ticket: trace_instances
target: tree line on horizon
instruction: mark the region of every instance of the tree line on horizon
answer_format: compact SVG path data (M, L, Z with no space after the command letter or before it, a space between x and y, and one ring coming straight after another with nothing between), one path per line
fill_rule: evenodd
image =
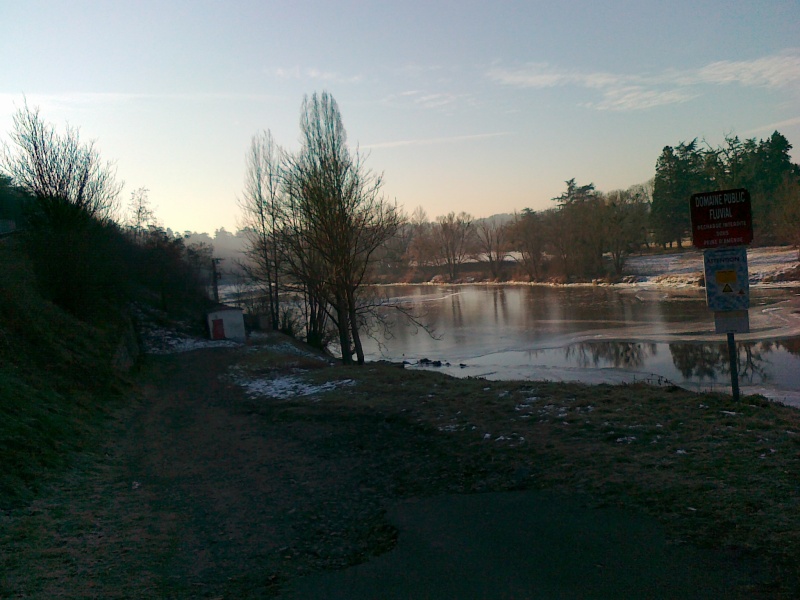
M653 240L660 245L675 243L680 247L690 230L690 217L688 201L692 194L699 192L746 188L751 196L754 233L754 244L763 245L800 244L800 166L791 162L790 152L792 146L784 135L775 130L768 138L759 140L755 138L740 140L738 136L727 135L723 144L715 148L708 145L702 146L697 139L664 148L656 163L650 224Z
M697 139L665 147L657 161L655 178L645 183L609 192L598 191L593 184L579 185L574 178L566 182L566 190L553 200L552 208L537 211L527 208L511 216L476 219L466 212L453 212L430 219L422 206L402 218L396 232L376 250L372 275L385 282L455 281L466 271L485 280L518 279L562 282L603 278L613 280L623 276L626 258L633 253L684 246L690 233L689 198L695 192L745 188L751 192L756 245L800 245L800 168L790 160L791 143L777 131L764 141L727 136L722 147L701 146ZM235 234L220 230L214 233L229 257L248 244L247 224Z
M800 167L790 161L790 142L777 131L765 140L728 138L716 149L694 140L663 148L652 181L605 193L571 178L548 210L526 209L505 218L475 219L464 211L429 218L422 206L408 215L382 195L382 176L367 168L364 155L349 148L338 104L328 92L306 96L300 109L301 150L290 154L276 144L268 130L254 135L247 153L239 232L216 231L214 236L189 232L178 234L160 226L149 204L146 188L133 191L124 215L118 199L121 188L113 163L102 161L92 141L84 144L74 128L60 134L27 105L15 115L14 127L0 157L0 219L13 219L25 224L23 238L43 290L51 299L77 314L102 298L121 298L133 283L155 291L163 308L191 303L206 294L211 258L222 254L229 259L227 267L262 291L257 311L267 314L273 328L301 335L314 346L339 345L343 362L364 362L361 336L380 322L381 304L364 284L373 282L458 281L467 278L566 282L622 278L628 255L683 244L689 232L689 197L696 192L745 187L751 192L756 244L800 244Z

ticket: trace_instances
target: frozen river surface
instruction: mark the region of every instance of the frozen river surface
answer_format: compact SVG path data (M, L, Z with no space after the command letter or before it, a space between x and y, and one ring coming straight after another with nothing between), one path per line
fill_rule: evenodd
M423 359L442 362L442 367L432 367L460 377L620 383L637 381L668 382L698 390L731 391L725 335L714 334L713 313L708 310L702 288L669 289L648 287L611 288L602 286L556 287L519 285L429 286L382 287L388 297L414 307L433 330L435 337L398 322L392 329L393 337L378 344L371 340L365 345L369 359L405 360L416 366ZM800 407L800 289L751 288L750 334L736 334L742 393L758 393Z

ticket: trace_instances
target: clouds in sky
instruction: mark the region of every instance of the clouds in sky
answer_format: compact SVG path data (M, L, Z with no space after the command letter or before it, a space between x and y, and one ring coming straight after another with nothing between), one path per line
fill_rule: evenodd
M510 132L496 132L491 133L432 138L405 140L372 144L363 146L365 149L388 148L392 148L410 146L424 146L457 143L475 141L508 136L513 134Z
M663 105L682 103L702 95L701 85L727 85L736 84L747 87L788 88L800 92L800 49L794 48L781 53L747 61L716 61L700 68L681 71L673 69L656 74L620 74L604 71L590 72L578 70L565 70L545 62L530 63L516 67L493 67L485 73L490 80L503 85L529 89L538 89L573 86L580 87L598 92L601 99L584 105L600 110L641 110Z
M382 99L382 104L387 106L400 107L422 108L427 109L451 107L460 102L466 101L471 97L467 94L459 94L450 92L432 91L427 91L415 89L388 95Z
M354 75L346 76L334 71L327 71L314 67L301 68L300 66L294 66L292 67L278 67L267 71L278 78L288 80L305 80L335 83L346 83L353 84L360 83L364 78L360 75Z
M761 58L749 61L720 61L712 63L699 70L697 74L697 80L702 83L733 84L737 83L741 85L774 88L794 88L800 90L800 49L795 49L780 54Z

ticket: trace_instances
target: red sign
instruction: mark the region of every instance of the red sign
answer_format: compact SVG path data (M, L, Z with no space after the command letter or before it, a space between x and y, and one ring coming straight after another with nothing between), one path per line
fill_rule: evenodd
M751 204L749 192L745 189L735 189L700 193L691 195L690 206L693 245L700 249L705 249L729 246L740 246L749 244L753 237Z

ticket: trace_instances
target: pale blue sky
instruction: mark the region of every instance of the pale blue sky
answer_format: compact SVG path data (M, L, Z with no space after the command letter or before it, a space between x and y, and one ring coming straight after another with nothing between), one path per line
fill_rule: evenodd
M478 217L525 208L548 208L570 177L608 191L643 182L653 176L655 162L663 146L699 137L717 146L729 132L744 137L766 137L776 128L800 147L800 1L788 1L438 2L272 1L256 2L34 1L0 0L0 137L5 138L15 108L26 100L60 128L67 121L97 143L105 158L116 160L126 203L132 189L147 187L161 223L176 230L212 231L218 227L236 228L244 171L244 155L254 132L270 128L279 144L297 149L299 112L303 95L327 89L337 99L351 143L370 153L369 167L385 174L385 193L409 211L422 204L430 217L463 209Z

